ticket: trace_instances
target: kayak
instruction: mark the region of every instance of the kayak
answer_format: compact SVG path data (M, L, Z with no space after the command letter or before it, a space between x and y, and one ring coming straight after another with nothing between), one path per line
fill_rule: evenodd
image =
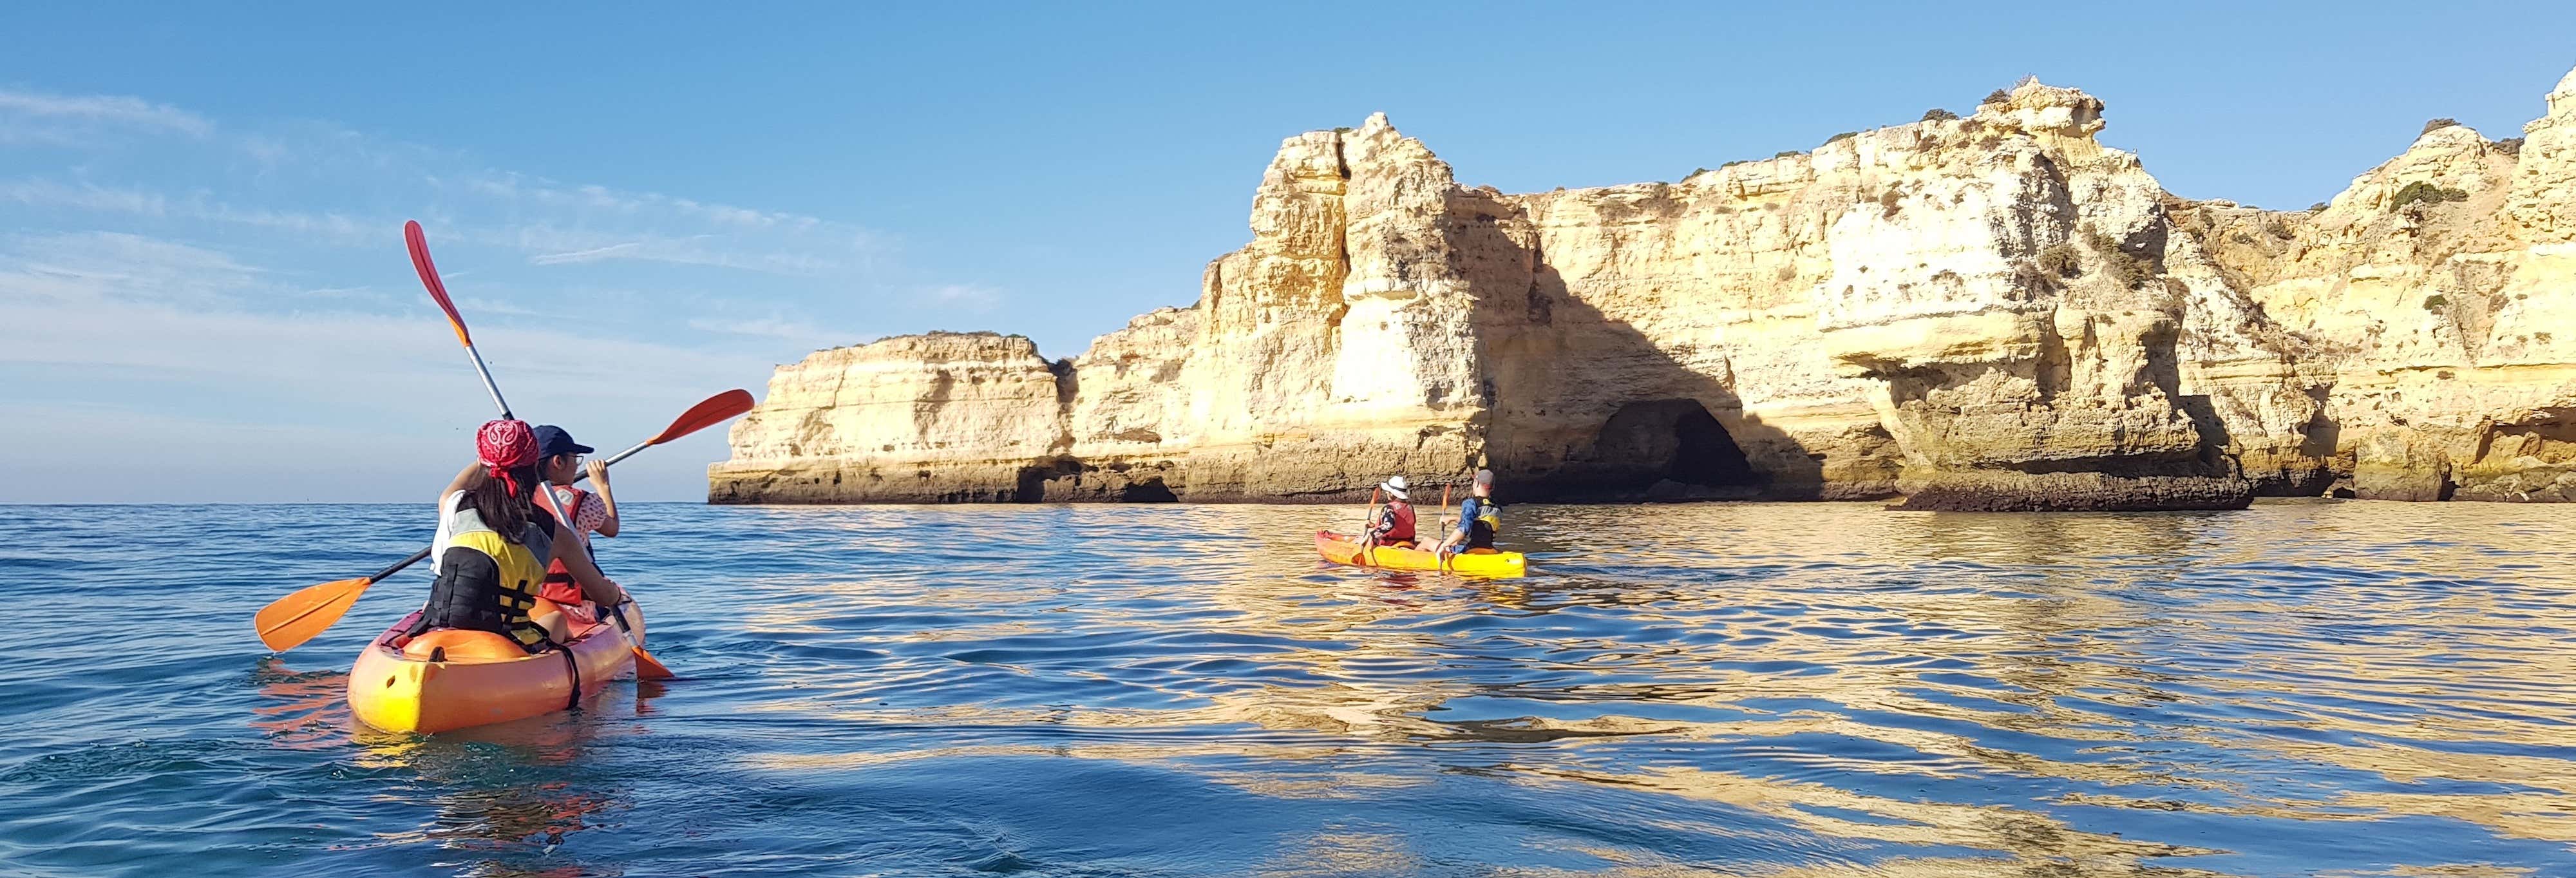
M1434 552L1388 546L1372 547L1367 559L1360 559L1360 537L1319 530L1315 538L1316 549L1324 559L1333 563L1394 569L1431 571L1443 569L1438 555ZM1495 552L1491 553L1461 553L1450 556L1447 571L1463 575L1495 577L1518 577L1526 574L1526 557L1520 552Z
M359 721L387 731L430 733L527 718L568 709L604 688L610 679L633 671L633 651L612 622L601 621L574 628L567 644L572 662L560 650L528 654L507 637L489 632L452 629L431 630L415 638L403 634L420 615L416 612L402 619L363 650L350 671L348 700ZM645 634L641 611L631 602L624 607L638 645Z

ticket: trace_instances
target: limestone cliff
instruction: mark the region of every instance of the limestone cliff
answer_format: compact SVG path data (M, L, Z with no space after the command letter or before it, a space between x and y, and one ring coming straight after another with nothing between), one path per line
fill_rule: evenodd
M1389 473L1431 480L1491 465L1516 499L1904 497L1915 508L2038 509L2227 508L2260 493L2566 500L2576 486L2576 339L2555 325L2576 309L2576 73L2519 141L2494 143L2460 126L2438 126L2313 215L2173 198L2131 154L2099 145L2103 104L2084 93L2029 81L1988 98L1974 113L1837 136L1814 150L1696 172L1681 181L1519 195L1457 184L1448 165L1385 120L1285 140L1253 197L1252 243L1209 264L1195 305L1143 315L1071 360L1050 364L1022 337L938 334L821 352L779 371L762 406L733 428L733 459L710 470L715 502L1350 499Z

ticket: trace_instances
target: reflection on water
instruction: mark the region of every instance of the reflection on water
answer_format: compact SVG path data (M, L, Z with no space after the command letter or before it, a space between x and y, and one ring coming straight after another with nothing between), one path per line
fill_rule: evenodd
M135 650L147 633L203 617L234 624L265 599L407 549L410 510L369 506L57 510L72 525L38 548L0 548L0 599L24 604L42 579L81 598L0 649L0 712L29 720L0 749L0 860L45 874L261 873L280 867L483 875L699 874L1719 874L1799 876L2576 875L2576 714L2568 702L2576 530L2555 507L2288 502L2233 514L2011 516L1905 513L1841 504L1516 508L1509 540L1532 555L1533 576L1498 582L1321 566L1306 535L1357 513L1307 507L723 509L642 505L603 562L654 605L654 651L686 679L616 686L586 711L427 739L351 727L340 672L369 633L426 589L420 580L381 584L339 630L283 659L264 657L244 631L190 651ZM145 562L109 550L133 532L158 546Z

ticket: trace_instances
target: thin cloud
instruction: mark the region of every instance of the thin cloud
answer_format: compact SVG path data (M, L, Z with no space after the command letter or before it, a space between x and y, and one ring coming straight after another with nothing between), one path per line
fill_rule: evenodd
M262 315L223 306L106 299L82 301L0 301L0 364L43 364L133 375L176 386L255 386L260 393L350 407L375 399L402 399L472 388L471 374L460 374L454 339L435 318L328 311ZM514 399L662 399L671 388L724 383L732 376L764 375L770 364L759 358L717 354L659 344L507 324L476 328L476 341ZM559 351L581 351L580 357L553 356Z
M335 213L313 213L240 207L213 200L203 193L175 195L130 187L114 187L36 178L0 182L0 200L35 207L54 207L164 219L176 218L286 232L304 240L356 246L383 246L388 229L399 228L399 219L363 219Z
M849 343L857 334L825 330L808 321L773 315L768 317L737 320L693 319L688 322L688 327L697 331L765 338L773 338L796 343L829 346Z
M538 265L576 264L619 260L717 267L789 277L817 278L843 274L848 264L839 260L790 249L761 249L745 246L731 246L732 235L702 234L678 237L648 234L610 243L603 233L569 230L548 225L520 227L505 240L485 239L489 242L536 252L528 261Z
M196 137L206 137L216 129L212 122L199 115L167 105L154 104L135 97L98 95L73 96L0 88L0 114L17 118L126 126L151 129L164 129Z
M475 193L521 203L597 211L630 216L689 219L736 228L780 228L803 230L842 225L816 217L709 203L656 193L620 191L597 185L568 185L541 178L505 172L494 172L463 179L456 184Z
M167 216L169 210L169 199L163 195L138 189L66 184L48 179L31 178L0 183L0 199L28 206L61 207L155 217Z
M531 264L543 265L574 264L618 258L623 254L631 253L643 245L639 242L627 242L597 248L561 253L542 254L530 257Z
M516 316L539 317L553 316L516 304L492 299L473 297L461 297L455 300L466 312L478 315L497 314Z
M0 254L0 302L22 295L57 300L93 300L113 298L148 301L202 301L222 298L252 285L263 272L219 251L125 233L96 231L16 237L9 241L8 251Z
M423 204L437 204L437 235L515 249L539 266L621 260L711 267L789 277L853 279L876 268L880 235L856 225L805 215L474 168L470 156L415 144L378 139L328 123L297 122L233 132L185 110L125 96L69 96L0 89L0 144L38 139L53 145L82 145L87 128L108 125L151 133L180 134L209 143L184 145L186 160L213 165L245 159L260 169L246 178L263 194L281 190L325 192L344 202L355 196L381 201L380 210L313 212L264 205L238 191L165 191L130 184L38 176L0 183L0 202L222 224L283 232L308 240L349 247L381 247L390 232ZM78 177L102 173L84 166Z
M951 284L934 287L926 291L925 298L930 304L976 313L988 312L999 304L1001 297L998 291L985 286L969 284Z

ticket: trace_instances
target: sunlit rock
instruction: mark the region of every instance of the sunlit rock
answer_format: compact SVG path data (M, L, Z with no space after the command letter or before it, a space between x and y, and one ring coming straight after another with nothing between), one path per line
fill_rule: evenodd
M710 469L713 501L1354 500L1390 473L1435 482L1490 465L1515 499L1890 498L1914 509L2232 509L2263 493L2551 501L2576 494L2576 210L2576 73L2515 143L2440 123L2315 212L2284 212L2172 197L2132 154L2100 145L2105 105L2083 92L2026 80L1970 114L1835 136L1813 150L1697 171L1679 181L1516 195L1456 183L1449 166L1384 118L1284 140L1253 198L1251 243L1208 264L1196 303L1141 316L1075 358L1049 363L1024 338L940 334L822 352L780 370L762 407L733 430L733 458Z

